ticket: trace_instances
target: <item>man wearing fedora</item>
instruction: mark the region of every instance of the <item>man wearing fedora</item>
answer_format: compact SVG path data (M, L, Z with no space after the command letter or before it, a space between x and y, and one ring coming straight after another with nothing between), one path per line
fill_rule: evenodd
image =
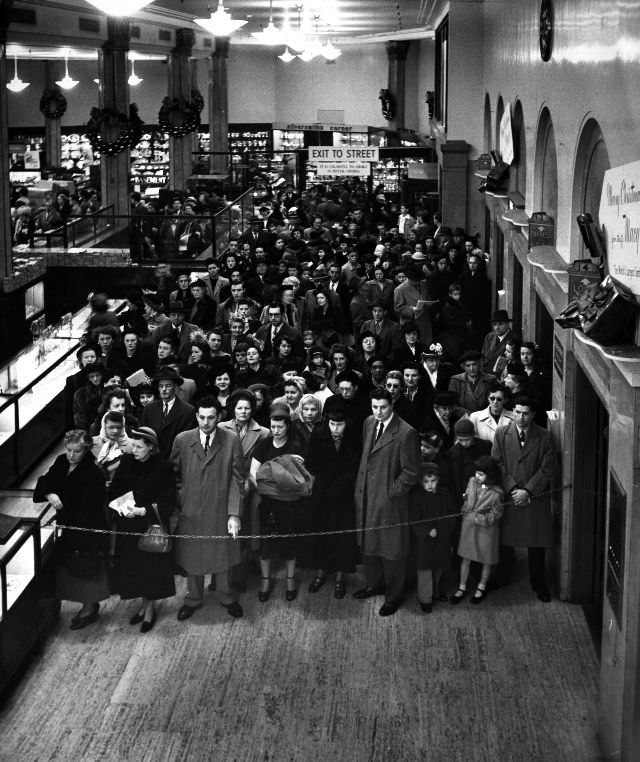
M485 336L481 352L483 359L482 367L484 371L488 372L492 371L497 359L503 352L508 341L514 337L511 328L512 318L509 317L507 310L499 309L492 314L492 330Z
M438 433L442 438L444 451L448 450L453 445L455 440L454 425L460 419L466 416L466 410L457 404L457 398L455 394L449 391L438 392L434 395L432 408L427 413L420 427L421 431L430 431Z
M146 406L143 410L141 418L141 425L151 427L158 436L160 452L163 458L168 459L170 455L174 440L179 433L193 428L195 421L195 411L193 406L178 399L176 395L176 388L183 383L183 379L175 369L170 367L160 369L154 380L158 388L158 399Z
M469 350L459 357L459 363L464 372L452 376L449 385L449 390L455 394L460 405L466 409L469 414L482 409L486 402L489 388L496 380L495 376L481 371L482 353L473 350Z
M387 278L385 270L380 262L373 267L374 279L367 281L367 298L371 305L375 304L382 301L388 313L393 313L393 305L395 285L391 279Z
M246 475L246 466L239 438L234 433L216 427L223 411L216 397L206 396L199 399L196 417L197 427L183 431L177 435L170 456L179 489L180 511L177 535L224 536L229 533L234 539L198 540L177 537L175 556L177 564L187 572L187 594L177 616L181 622L189 618L203 605L204 588L204 575L211 574L215 581L215 595L231 616L237 619L243 615L237 593L230 587L229 570L241 561L240 544L234 540L241 528L240 520Z
M153 339L156 345L165 337L170 336L175 340L177 346L176 355L181 362L186 363L188 358L190 343L190 337L193 332L198 330L198 326L190 322L186 322L186 316L189 310L182 302L170 302L168 312L169 321L158 327L153 334Z
M388 317L388 310L387 303L381 298L371 301L372 320L364 320L360 333L367 331L371 332L378 338L378 354L386 358L391 357L402 345L402 335L400 331L399 325ZM368 285L374 282L369 281Z
M407 280L396 287L394 293L394 308L401 325L410 321L414 321L418 327L420 340L429 346L432 340L432 328L431 311L437 302L431 291L430 284L423 278L424 274L421 269L419 263L412 263L407 270Z

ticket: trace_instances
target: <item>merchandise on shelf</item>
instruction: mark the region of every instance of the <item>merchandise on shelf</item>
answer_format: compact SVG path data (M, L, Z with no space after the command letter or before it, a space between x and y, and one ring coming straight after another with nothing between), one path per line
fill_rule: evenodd
M148 131L143 134L140 140L130 153L131 168L130 173L130 180L134 188L142 192L149 188L158 188L167 186L169 181L169 138L168 134L157 129L147 126Z
M61 141L60 166L72 173L72 175L78 175L87 179L90 174L90 166L100 166L100 152L94 151L86 134L65 131L61 135Z

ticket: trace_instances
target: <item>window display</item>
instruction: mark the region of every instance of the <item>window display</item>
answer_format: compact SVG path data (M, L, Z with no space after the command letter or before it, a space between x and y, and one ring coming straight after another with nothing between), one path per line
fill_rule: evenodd
M0 567L4 572L4 583L2 593L2 609L0 613L0 621L2 621L35 576L35 561L36 555L35 536L32 523L23 523L18 526L5 543L0 545Z
M151 129L142 135L141 139L131 151L130 156L131 167L130 172L130 179L134 190L144 193L149 189L155 189L168 186L169 180L169 134L156 129Z

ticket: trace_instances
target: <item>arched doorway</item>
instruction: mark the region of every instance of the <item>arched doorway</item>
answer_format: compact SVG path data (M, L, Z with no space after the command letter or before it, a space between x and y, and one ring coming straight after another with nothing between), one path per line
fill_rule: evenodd
M549 110L545 107L541 113L538 125L535 156L534 193L534 211L543 211L557 223L557 201L558 197L557 186L557 161L555 135L553 124Z

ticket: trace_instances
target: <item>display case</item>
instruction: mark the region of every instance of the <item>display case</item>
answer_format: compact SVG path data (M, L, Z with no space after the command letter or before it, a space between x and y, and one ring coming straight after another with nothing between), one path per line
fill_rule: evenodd
M60 604L55 595L55 531L52 524L56 512L47 504L34 504L29 490L10 492L0 491L0 692L6 689L33 650L41 645L59 614Z
M11 486L59 439L64 427L64 403L63 394L66 378L77 370L75 351L84 332L90 315L90 307L85 307L74 315L65 316L57 325L43 327L38 319L32 325L33 342L7 362L0 366L0 488ZM123 300L111 301L111 309L118 310L124 305Z
M161 131L156 127L150 127L146 125L147 130L130 153L130 181L132 185L132 190L148 195L156 195L159 188L168 187L169 183L169 134Z
M273 147L275 151L291 151L304 148L304 131L292 129L282 129L278 128L273 130Z
M60 138L61 142L60 161L60 166L70 172L74 178L89 180L91 172L91 166L100 166L100 155L99 151L94 151L87 135L82 132L83 127L64 127L61 132Z

